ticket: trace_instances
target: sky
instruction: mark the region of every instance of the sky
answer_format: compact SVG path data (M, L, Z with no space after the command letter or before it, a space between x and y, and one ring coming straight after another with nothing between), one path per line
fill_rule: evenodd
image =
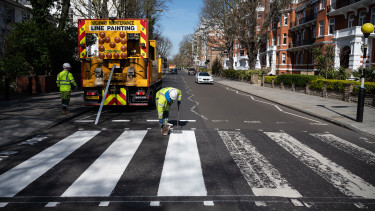
M161 28L162 34L170 39L173 45L170 57L178 53L179 48L179 44L182 39L184 35L192 34L197 27L199 23L199 16L202 5L202 0L172 0L172 2L168 4L168 11L163 11L162 17L159 23Z

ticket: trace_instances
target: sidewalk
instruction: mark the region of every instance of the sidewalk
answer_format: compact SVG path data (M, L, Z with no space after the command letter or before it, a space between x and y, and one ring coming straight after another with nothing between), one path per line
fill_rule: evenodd
M73 91L70 102L69 109L70 113L66 115L61 115L61 105L60 92L56 92L44 94L18 97L16 99L12 99L8 101L0 100L0 147L12 143L16 142L35 134L37 131L51 127L65 120L73 117L87 111L91 107L85 107L83 101L83 91Z
M289 91L283 91L279 89L264 87L257 85L253 85L246 83L215 77L214 80L215 82L258 97L266 99L275 103L284 105L288 107L308 114L335 124L360 132L363 132L375 136L375 108L365 106L364 110L363 121L362 123L356 122L357 103L343 101L310 95Z

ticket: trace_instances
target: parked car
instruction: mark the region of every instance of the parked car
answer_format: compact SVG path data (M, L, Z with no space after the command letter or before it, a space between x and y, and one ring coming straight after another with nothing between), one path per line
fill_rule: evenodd
M211 75L209 73L205 72L200 72L198 73L197 73L195 78L196 78L195 82L199 84L202 83L206 83L213 84L213 79Z
M172 74L177 74L177 68L172 68L170 72Z
M188 71L188 75L195 75L196 74L196 70L193 68L189 68Z

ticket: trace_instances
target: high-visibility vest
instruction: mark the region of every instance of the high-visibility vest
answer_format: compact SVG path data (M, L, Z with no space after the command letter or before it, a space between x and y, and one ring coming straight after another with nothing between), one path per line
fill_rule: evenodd
M163 118L163 112L165 111L169 111L170 107L173 102L173 100L172 99L169 103L165 96L171 89L175 89L177 91L178 95L178 101L182 101L181 100L182 95L180 90L172 87L167 87L160 90L156 93L156 104L158 112L158 118L161 119Z
M57 85L60 89L60 91L71 91L71 84L75 85L73 86L77 86L77 85L72 74L68 71L64 70L57 75L57 79L56 81Z

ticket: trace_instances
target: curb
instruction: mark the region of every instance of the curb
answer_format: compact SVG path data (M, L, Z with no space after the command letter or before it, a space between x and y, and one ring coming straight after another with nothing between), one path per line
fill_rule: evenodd
M216 83L218 83L223 86L234 89L235 90L244 93L253 95L261 99L269 101L278 105L280 105L297 111L314 117L328 122L335 125L363 134L375 138L375 136L359 129L347 124L340 122L338 122L330 118L318 115L318 114L307 111L293 106L284 104L277 101L260 96L252 93L237 89L221 83L221 82L216 81Z

